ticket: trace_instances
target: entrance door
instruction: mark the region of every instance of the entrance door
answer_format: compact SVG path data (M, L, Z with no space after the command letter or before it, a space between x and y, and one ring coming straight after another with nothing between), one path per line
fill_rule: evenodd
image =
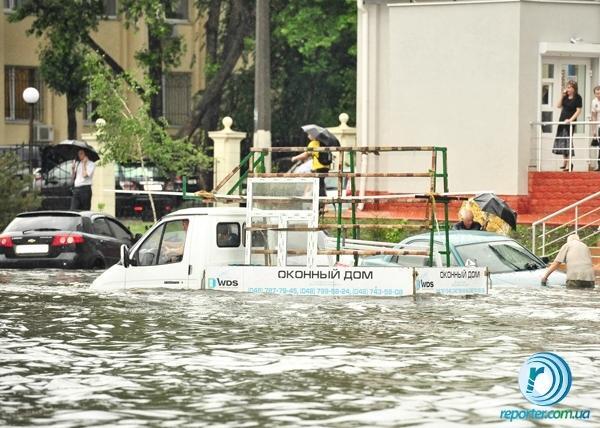
M583 109L577 121L586 121L589 114L589 109L591 85L591 63L590 59L543 57L542 64L540 111L541 113L540 122L551 122L559 120L561 111L556 105L568 81L573 80L578 84L578 92L583 100ZM542 163L541 170L557 170L562 162L562 156L551 154L552 146L556 132L557 125L546 125L541 127L542 145L541 149ZM573 163L575 170L588 171L589 145L588 126L580 125L575 128L574 139L575 155Z
M188 280L191 240L188 231L189 219L175 219L169 221L165 221L153 230L136 249L135 253L131 255L132 261L126 272L126 288L163 288L182 289L188 287Z

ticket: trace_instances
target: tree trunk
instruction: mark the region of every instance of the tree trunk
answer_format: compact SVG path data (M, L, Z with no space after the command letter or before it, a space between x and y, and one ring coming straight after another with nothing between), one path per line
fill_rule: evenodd
M67 138L71 140L77 139L77 126L76 111L76 107L72 100L72 96L67 93L66 95L67 99L67 107L68 129L68 133Z
M228 22L222 50L223 55L221 59L219 69L206 85L205 89L200 93L202 96L193 108L191 117L187 124L180 129L179 136L190 136L199 128L210 125L216 126L218 119L220 102L224 85L232 73L243 51L244 45L244 38L251 34L253 28L252 24L253 8L251 3L244 0L231 0ZM206 117L210 113L211 118Z

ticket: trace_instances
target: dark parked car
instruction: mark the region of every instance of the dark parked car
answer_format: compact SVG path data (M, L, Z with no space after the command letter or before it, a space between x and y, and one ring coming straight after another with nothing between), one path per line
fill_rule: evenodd
M0 236L0 268L106 268L118 262L120 257L120 248L123 244L131 246L136 240L127 228L112 216L94 212L53 211L23 212L13 219Z

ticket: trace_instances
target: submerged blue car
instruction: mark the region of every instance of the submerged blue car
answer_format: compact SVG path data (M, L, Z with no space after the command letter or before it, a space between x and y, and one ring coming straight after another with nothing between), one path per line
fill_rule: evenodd
M547 261L539 258L513 239L493 233L478 231L453 230L449 232L450 253L450 266L462 266L485 267L489 269L492 287L497 286L540 286L542 277L545 272ZM416 267L429 265L429 257L414 255L387 255L362 258L361 266L399 266ZM395 248L400 249L429 250L430 234L425 233L407 238L400 242ZM434 235L434 249L433 266L445 266L445 254L441 253L445 250L445 234L437 231ZM566 282L566 275L561 272L555 272L549 277L548 286L564 286Z

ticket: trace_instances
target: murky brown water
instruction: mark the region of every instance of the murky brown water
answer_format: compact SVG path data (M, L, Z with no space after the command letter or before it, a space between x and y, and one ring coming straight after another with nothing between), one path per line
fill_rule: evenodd
M230 294L211 291L96 294L86 289L97 274L81 272L32 272L0 271L0 425L81 426L335 426L445 426L449 424L498 424L501 408L533 408L521 395L517 382L518 370L529 355L543 350L559 353L569 363L575 379L570 394L558 407L592 409L592 425L600 423L600 292L573 292L562 289L496 289L491 296L466 299L437 297L393 299L325 298Z

